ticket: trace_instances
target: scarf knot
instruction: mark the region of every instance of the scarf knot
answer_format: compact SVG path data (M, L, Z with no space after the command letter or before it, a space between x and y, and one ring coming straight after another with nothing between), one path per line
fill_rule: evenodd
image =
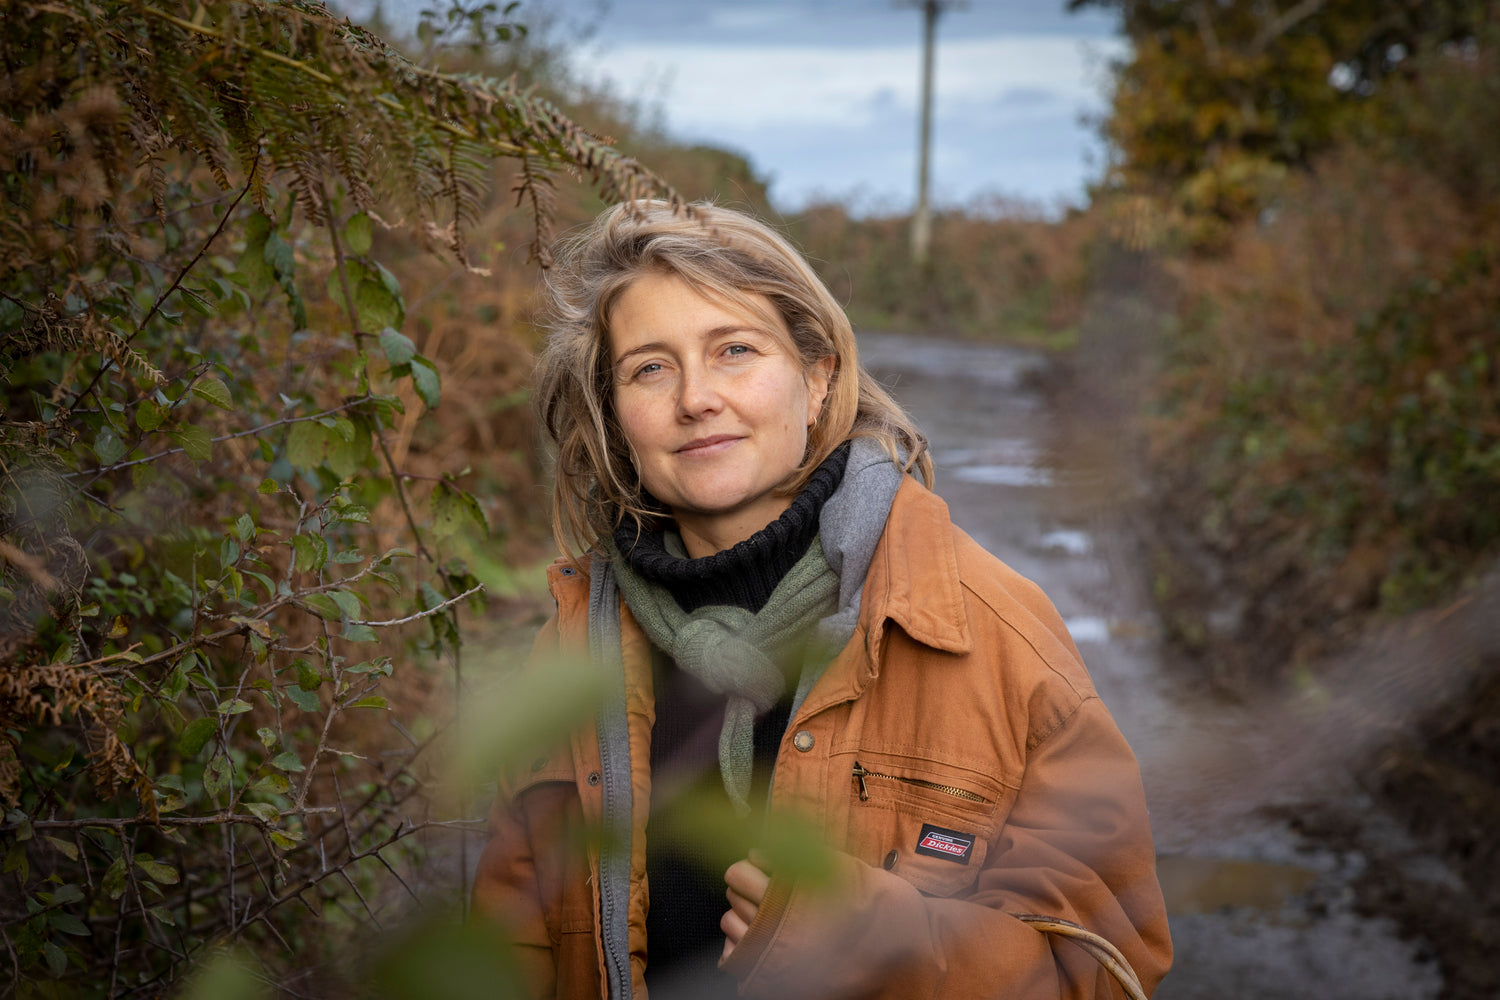
M772 708L787 688L786 675L777 662L798 646L820 619L834 610L840 580L825 558L817 540L782 579L760 612L726 605L711 605L685 612L668 590L639 576L626 560L613 551L611 561L621 594L648 638L682 669L694 675L710 690L727 696L725 718L719 741L720 770L728 797L739 815L748 815L753 757L753 729L756 716Z

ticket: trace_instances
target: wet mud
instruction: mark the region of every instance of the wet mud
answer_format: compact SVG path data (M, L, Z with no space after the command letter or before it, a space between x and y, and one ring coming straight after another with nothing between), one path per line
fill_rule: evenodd
M1477 720L1500 718L1500 711L1455 713L1452 706L1500 696L1500 684L1481 691L1486 651L1500 649L1500 580L1454 605L1386 628L1285 688L1229 698L1193 678L1213 676L1212 664L1179 663L1163 640L1144 554L1151 520L1124 429L1065 380L1045 355L1002 346L861 334L864 362L910 410L932 440L940 493L960 526L991 551L1040 585L1057 606L1086 659L1098 689L1140 759L1176 948L1175 968L1155 995L1160 998L1471 998L1500 996L1500 908L1486 895L1499 867L1500 727Z

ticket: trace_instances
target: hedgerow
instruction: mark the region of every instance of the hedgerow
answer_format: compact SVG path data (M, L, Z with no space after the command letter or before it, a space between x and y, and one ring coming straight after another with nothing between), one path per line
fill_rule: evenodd
M372 753L358 717L388 712L381 683L418 662L458 654L460 610L484 597L465 556L487 525L461 468L413 474L392 431L443 401L442 368L405 332L408 292L381 257L398 232L480 274L466 234L493 199L493 162L515 162L514 199L534 216L535 254L545 263L555 171L583 176L607 201L673 194L655 176L513 83L419 66L379 38L311 2L61 0L4 3L0 44L0 743L0 995L161 995L207 951L233 941L295 954L303 944L296 915L359 911L369 869L390 867L384 852L423 826L411 820L419 760L433 737L382 726L395 745ZM492 5L453 8L477 36L510 33Z

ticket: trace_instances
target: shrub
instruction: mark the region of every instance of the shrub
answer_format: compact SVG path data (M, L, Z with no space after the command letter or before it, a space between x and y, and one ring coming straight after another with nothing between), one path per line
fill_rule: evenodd
M479 274L467 234L490 206L491 160L508 156L519 166L514 195L531 206L539 246L548 234L555 168L587 176L607 200L671 192L651 174L590 136L545 102L497 80L427 70L315 3L214 0L201 4L67 1L9 4L0 38L0 331L0 650L1 964L16 996L163 994L207 948L238 940L258 949L307 946L297 913L354 912L385 849L411 834L426 735L358 720L388 713L382 683L412 658L458 657L458 611L484 592L472 565L488 523L471 474L448 463L420 420L446 398L443 374L465 366L432 319L405 334L414 299L388 266L397 229ZM477 32L493 32L492 5L460 9Z

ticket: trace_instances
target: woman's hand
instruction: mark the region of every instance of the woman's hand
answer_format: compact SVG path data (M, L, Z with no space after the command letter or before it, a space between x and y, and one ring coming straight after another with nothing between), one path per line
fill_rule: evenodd
M748 859L739 860L727 869L725 877L728 888L726 894L731 908L721 917L721 930L727 935L721 961L729 957L742 939L756 915L769 883L768 865L759 851L752 850Z

